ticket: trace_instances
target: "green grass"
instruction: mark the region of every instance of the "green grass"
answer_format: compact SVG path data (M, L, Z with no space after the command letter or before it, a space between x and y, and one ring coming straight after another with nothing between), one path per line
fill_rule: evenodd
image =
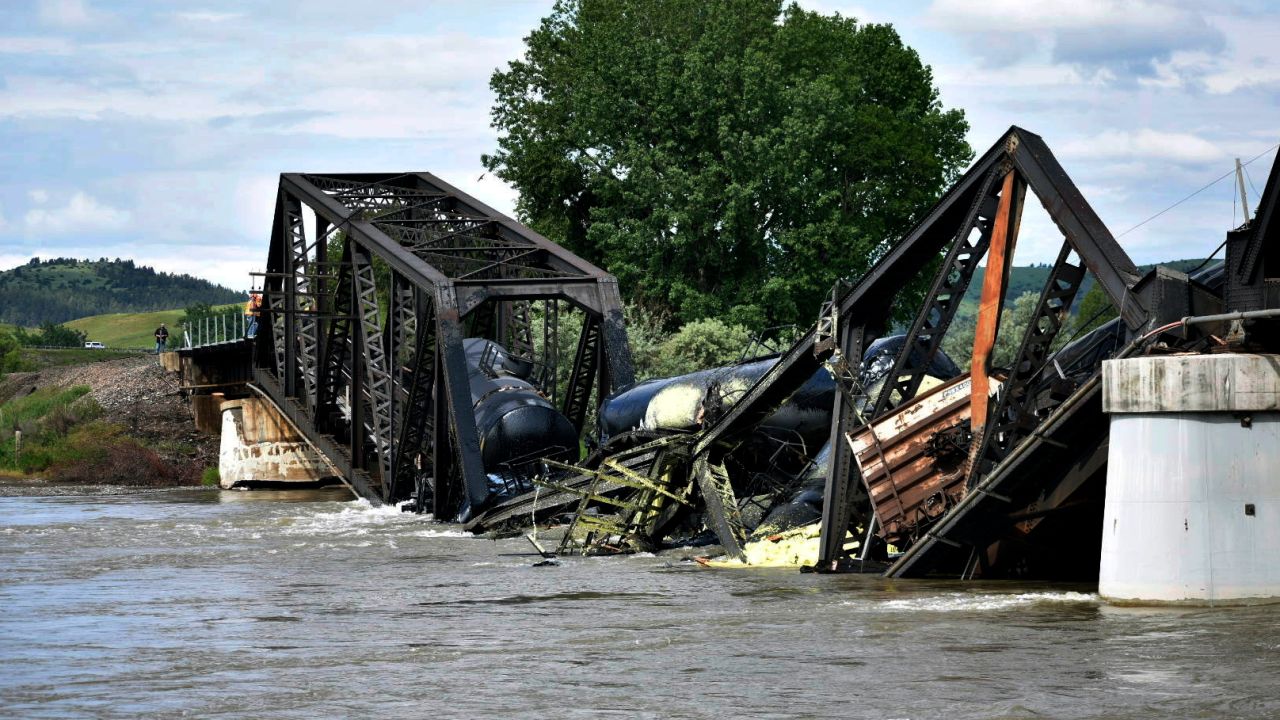
M67 326L86 333L87 340L102 342L109 348L153 348L155 343L153 333L162 322L166 324L172 337L181 335L180 321L184 315L184 310L179 309L141 313L117 313L85 317L64 323ZM215 306L215 309L239 307L239 304Z
M218 467L206 467L202 473L201 478L201 484L204 486L220 486L220 475Z
M12 399L0 406L0 467L20 469L26 473L45 469L63 455L78 455L83 449L83 443L67 442L67 433L73 426L91 419L102 411L92 400L76 403L91 391L87 386L76 386L69 388L41 388L29 394ZM23 436L21 449L15 453L16 438L14 430L20 430Z

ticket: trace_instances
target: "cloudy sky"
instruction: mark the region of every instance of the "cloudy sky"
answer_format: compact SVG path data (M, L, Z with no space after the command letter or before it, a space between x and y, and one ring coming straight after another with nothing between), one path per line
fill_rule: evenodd
M489 74L522 51L522 38L550 8L551 0L379 1L359 10L348 0L7 0L0 21L0 269L20 264L33 256L128 257L163 270L192 273L240 289L263 264L277 176L282 171L432 171L502 210L511 211L515 193L483 172L478 156L494 147L494 133L488 126ZM1262 156L1247 169L1260 192L1280 133L1276 120L1280 86L1280 2L1275 0L1205 3L1147 0L860 2L805 0L805 7L893 25L933 68L944 104L968 112L971 143L979 154L1014 123L1043 136L1109 227L1117 236L1232 169L1233 159ZM1204 256L1241 217L1226 179L1120 239L1137 262ZM1051 261L1060 241L1032 209L1019 248L1019 263Z

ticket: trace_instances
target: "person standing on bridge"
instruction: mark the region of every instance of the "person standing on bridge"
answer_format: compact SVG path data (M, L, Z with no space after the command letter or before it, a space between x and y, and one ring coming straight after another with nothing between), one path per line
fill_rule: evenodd
M247 322L245 337L251 339L255 337L262 304L262 294L258 292L251 292L245 310Z
M168 341L169 333L164 322L159 325L154 334L156 342L156 353L159 354L164 351Z

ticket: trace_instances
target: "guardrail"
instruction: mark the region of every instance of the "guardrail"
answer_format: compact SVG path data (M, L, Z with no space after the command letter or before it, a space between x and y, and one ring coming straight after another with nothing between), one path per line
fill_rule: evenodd
M249 332L256 325L247 316L240 314L233 315L226 314L215 316L205 317L190 326L183 326L183 347L187 349L228 342L236 342L247 338Z

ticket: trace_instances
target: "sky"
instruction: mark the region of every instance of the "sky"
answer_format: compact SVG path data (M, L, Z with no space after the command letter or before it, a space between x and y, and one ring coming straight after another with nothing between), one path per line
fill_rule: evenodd
M479 156L495 148L497 133L489 126L490 74L521 54L523 38L551 8L551 1L475 0L464 2L381 0L362 11L349 0L6 0L0 19L0 270L21 264L33 257L129 258L161 270L196 275L236 289L249 287L249 272L263 270L279 173L428 170L504 212L513 212L516 192L484 171ZM1214 3L1153 0L943 0L877 3L803 0L802 7L893 26L932 69L944 106L963 108L971 125L969 141L979 156L1013 124L1041 135L1125 249L1138 264L1206 255L1242 217L1237 192L1229 177L1136 229L1131 229L1232 169L1235 157L1247 161L1249 205L1255 206L1280 138L1280 0L1220 0ZM1016 262L1052 262L1062 240L1034 202L1029 204Z

